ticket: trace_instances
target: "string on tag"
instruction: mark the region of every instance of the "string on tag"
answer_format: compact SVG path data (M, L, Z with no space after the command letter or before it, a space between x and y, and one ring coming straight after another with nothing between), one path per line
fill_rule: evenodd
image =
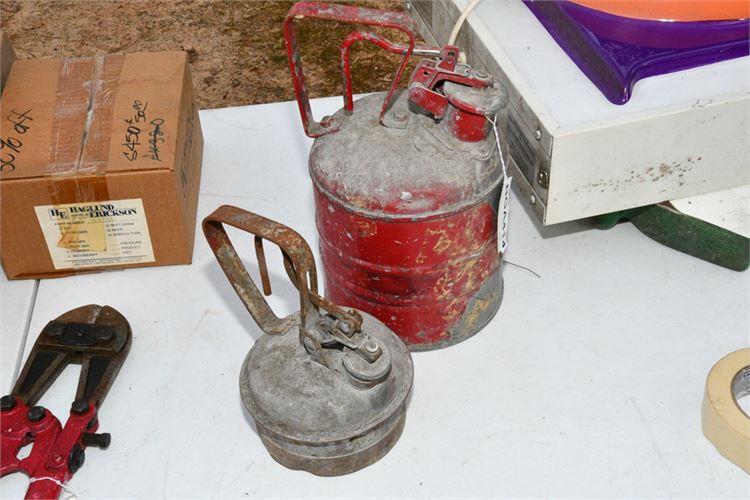
M77 500L78 498L75 492L65 485L66 484L54 478L45 476L46 477L30 478L29 480L30 484L38 481L46 480L50 481L54 483L67 493L68 496L65 497L61 500Z
M503 179L501 207L498 228L498 251L503 255L508 246L507 239L509 212L510 189L511 185L512 177L508 175L507 167L501 145L499 134L496 123L497 119L497 113L491 120L488 115L486 119L492 124L502 168L503 175Z

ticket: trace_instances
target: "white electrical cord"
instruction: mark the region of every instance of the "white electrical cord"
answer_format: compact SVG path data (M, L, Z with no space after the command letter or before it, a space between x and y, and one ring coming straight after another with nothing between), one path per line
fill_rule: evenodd
M462 26L467 17L468 17L476 6L481 0L471 0L459 17L454 26L452 30L448 41L448 45L453 45L455 42Z

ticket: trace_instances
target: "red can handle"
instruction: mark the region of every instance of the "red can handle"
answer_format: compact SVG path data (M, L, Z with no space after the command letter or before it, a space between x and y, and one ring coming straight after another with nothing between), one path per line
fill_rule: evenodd
M322 19L396 29L406 34L410 40L408 45L396 44L374 32L354 32L347 36L341 45L341 66L345 109L352 112L353 104L349 55L349 49L356 41L363 40L369 41L392 53L403 54L403 59L397 70L392 84L384 100L379 117L381 125L396 89L415 47L415 22L407 15L403 13L345 5L331 4L316 2L300 2L293 5L284 22L284 37L297 100L305 132L310 137L318 137L340 130L333 117L317 122L313 119L298 47L295 20L307 18Z

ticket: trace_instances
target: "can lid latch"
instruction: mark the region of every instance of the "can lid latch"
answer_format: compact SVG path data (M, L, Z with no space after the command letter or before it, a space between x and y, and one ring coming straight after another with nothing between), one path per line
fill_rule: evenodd
M462 85L482 89L492 85L494 79L486 72L472 70L469 65L457 63L460 52L458 47L448 45L441 48L437 59L424 59L419 62L413 73L408 87L409 97L412 102L433 115L437 119L444 118L449 106L449 98L443 93L438 92L436 88L446 82L452 82Z

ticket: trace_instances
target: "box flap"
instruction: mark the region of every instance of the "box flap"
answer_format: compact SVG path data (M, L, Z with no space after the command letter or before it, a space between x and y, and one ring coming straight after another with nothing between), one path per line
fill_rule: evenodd
M0 103L0 161L2 170L0 180L49 176L100 176L108 172L174 169L179 117L184 75L187 70L187 55L183 52L116 54L93 58L70 58L59 60L39 60L17 61L12 70Z

